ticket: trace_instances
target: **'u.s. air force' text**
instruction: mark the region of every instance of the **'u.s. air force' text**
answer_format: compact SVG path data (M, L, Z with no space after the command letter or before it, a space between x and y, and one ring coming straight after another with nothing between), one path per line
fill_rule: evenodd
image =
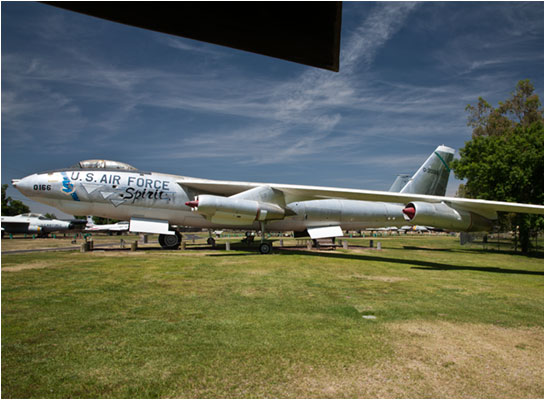
M128 176L126 184L128 186L135 186L139 188L151 189L168 191L170 182L168 180L154 179L132 176ZM95 176L93 172L88 172L85 177L85 182L91 182L116 185L121 185L121 176L114 174L104 174L99 178ZM71 178L73 180L78 180L79 176L79 172L73 172Z
M121 195L122 199L135 201L140 199L161 200L171 200L171 194L169 191L171 181L160 179L154 179L136 176L123 176L116 174L101 174L96 176L94 172L90 172L86 173L84 179L80 179L79 172L74 172L70 175L72 180L84 181L90 183L97 183L111 185L115 188L118 186L126 186ZM123 183L121 183L122 178L126 178Z

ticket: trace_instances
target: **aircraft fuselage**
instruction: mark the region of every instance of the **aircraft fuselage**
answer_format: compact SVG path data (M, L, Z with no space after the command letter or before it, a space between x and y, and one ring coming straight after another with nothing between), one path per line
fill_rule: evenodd
M200 228L224 228L259 229L260 225L258 221L242 225L216 224L195 212L186 203L202 192L183 186L184 176L150 172L95 169L68 169L30 175L14 183L16 187L26 196L36 201L50 205L66 213L74 215L91 215L126 220L137 218L168 221L170 225L189 226ZM406 224L402 211L404 206L400 204L381 202L338 199L310 200L301 197L285 195L286 208L291 213L282 220L267 221L267 230L286 231L290 230L301 231L314 226L339 226L343 229L357 229L390 226L400 226Z

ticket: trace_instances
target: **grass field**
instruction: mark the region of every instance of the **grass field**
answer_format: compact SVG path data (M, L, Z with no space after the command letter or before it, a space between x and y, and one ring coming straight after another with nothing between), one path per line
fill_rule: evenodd
M364 248L370 240L351 239L352 249L332 251L278 250L268 257L246 249L228 252L213 250L162 251L157 248L139 251L104 250L90 253L54 252L2 256L2 398L206 397L211 398L307 397L534 398L543 397L543 307L544 297L543 254L532 257L482 250L482 246L460 247L457 238L442 236L381 238L383 251ZM3 250L11 245L3 239Z

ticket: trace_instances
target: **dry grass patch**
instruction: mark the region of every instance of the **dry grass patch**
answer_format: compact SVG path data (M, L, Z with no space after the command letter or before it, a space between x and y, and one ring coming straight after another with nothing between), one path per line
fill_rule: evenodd
M155 258L163 258L186 257L201 257L213 255L217 254L217 252L193 251L171 250L164 250L149 252L144 251L146 250L150 250L142 247L138 247L140 248L136 251L122 250L98 249L91 252L85 253L90 255L104 257L114 257L112 258L120 257L143 256L149 257L151 254Z
M383 249L379 250L377 248L373 247L374 248L368 247L364 247L359 245L355 246L350 246L349 244L349 251L355 253L369 254L378 252L379 254L383 252L384 251Z
M373 276L367 275L355 274L350 276L350 278L367 280L392 283L403 281L407 281L409 279L407 278L402 277L380 276Z
M147 254L140 252L135 252L127 251L119 250L121 251L105 250L96 250L91 252L85 253L93 256L106 257L111 257L115 258L120 257L143 256Z
M56 266L56 263L52 262L31 262L33 263L26 264L22 264L14 266L2 266L1 270L3 271L1 272L16 272L24 270L35 269L41 269L48 268Z
M405 398L542 398L544 393L543 380L543 328L506 328L482 324L456 324L448 322L408 322L389 324L394 348L393 357L380 361L372 367L351 365L336 370L315 368L312 373L296 377L295 398L300 395L315 397Z
M72 238L57 238L59 239L48 238L30 239L32 238L23 239L21 238L17 239L13 239L3 238L1 243L3 251L22 250L45 249L50 249L58 247L65 247L76 246L71 243ZM78 241L78 245L82 242L81 239Z

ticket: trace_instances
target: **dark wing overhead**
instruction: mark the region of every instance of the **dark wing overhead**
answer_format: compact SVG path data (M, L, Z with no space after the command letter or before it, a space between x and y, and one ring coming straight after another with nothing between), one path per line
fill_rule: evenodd
M65 9L133 26L248 51L338 72L339 66L342 2L207 2L176 1L159 2L49 2L44 3Z

